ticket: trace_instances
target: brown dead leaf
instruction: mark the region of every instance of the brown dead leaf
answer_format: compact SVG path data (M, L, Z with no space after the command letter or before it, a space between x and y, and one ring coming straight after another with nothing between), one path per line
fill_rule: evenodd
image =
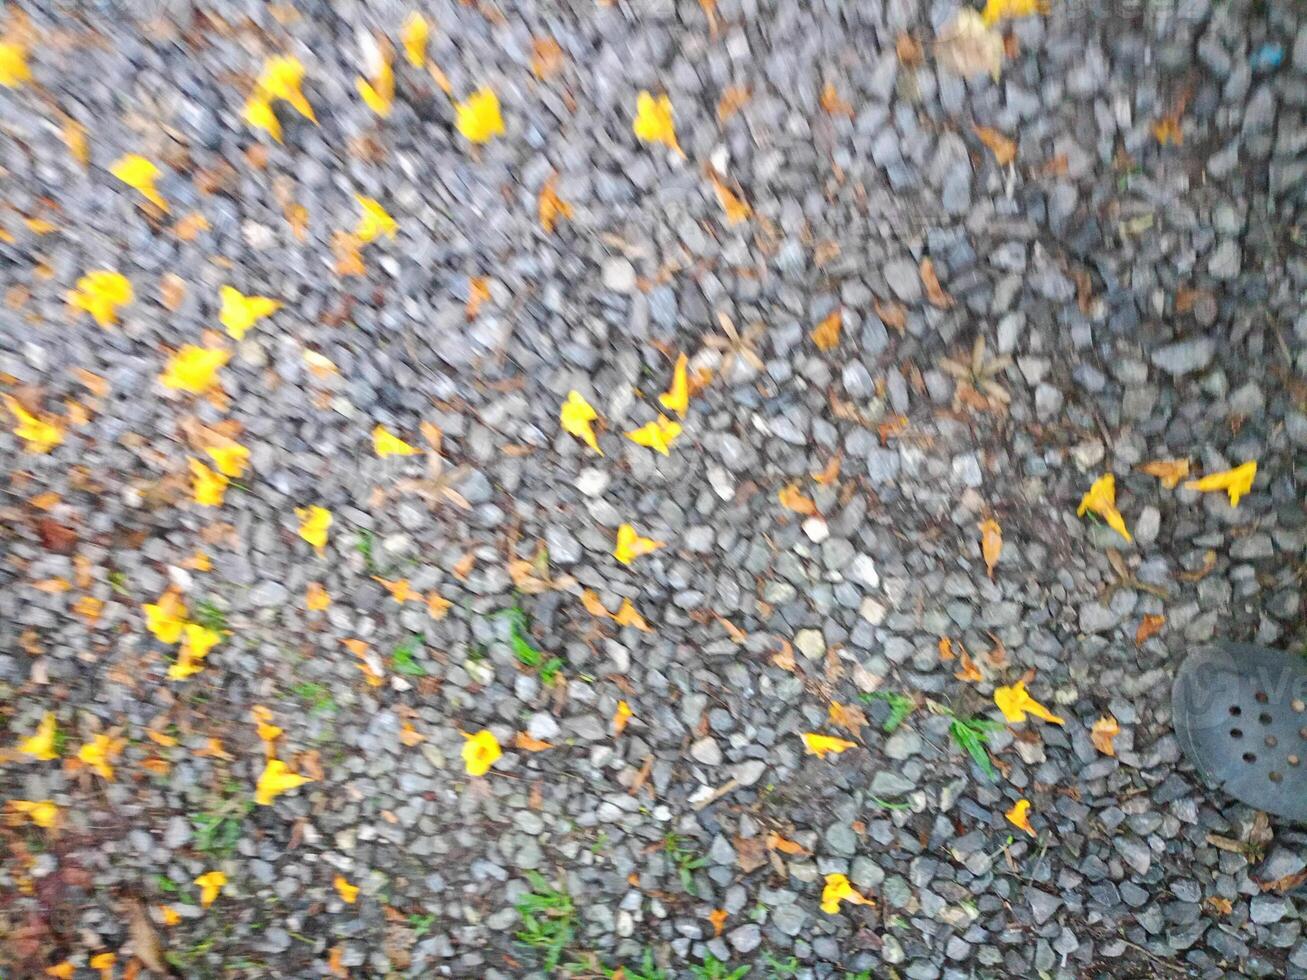
M525 732L519 731L515 735L513 744L514 748L533 753L544 751L553 748L553 744L547 742L533 737Z
M804 516L815 516L818 512L814 501L802 494L797 483L790 483L778 493L778 499L781 505L787 509Z
M925 61L921 44L909 34L904 33L899 35L896 41L896 52L900 63L906 67L915 67L920 65Z
M452 574L461 581L466 581L476 562L476 557L473 551L468 551L455 563L451 570Z
M1143 617L1137 629L1135 637L1136 645L1141 645L1150 638L1158 634L1163 628L1166 621L1164 616L1159 614L1148 614Z
M1205 552L1201 566L1193 572L1182 571L1174 573L1176 578L1187 583L1194 583L1200 581L1213 571L1217 562L1217 556L1215 551L1210 549Z
M159 288L160 303L169 311L174 312L179 308L184 300L186 292L186 286L182 278L174 273L168 273L161 277Z
M644 787L651 776L654 762L653 754L646 757L646 758L628 790L628 794L635 797Z
M810 474L810 478L819 485L825 486L834 483L839 477L842 464L842 456L841 452L836 452L828 461L824 468L819 472Z
M980 683L986 678L965 647L960 647L959 662L961 669L954 674L955 678L961 681L969 683Z
M180 240L188 242L194 241L202 231L208 230L210 225L206 217L198 211L189 213L178 220L173 229L175 234Z
M999 560L1003 546L1001 527L994 519L990 518L980 522L982 556L987 568L989 577L992 581L994 577L994 570Z
M973 126L974 131L979 139L992 153L997 164L1001 167L1006 166L1014 160L1017 152L1017 144L997 130L989 127Z
M1068 156L1064 154L1059 154L1043 162L1035 171L1036 176L1048 178L1064 176L1068 173L1069 167Z
M401 729L399 736L400 741L404 746L412 748L420 744L425 740L425 736L418 732L411 723L405 722Z
M793 647L789 641L781 640L781 649L772 656L771 660L774 665L784 670L794 673L796 669Z
M1307 882L1307 869L1272 880L1259 882L1261 892L1274 892L1282 895L1294 890L1303 884Z
M1100 752L1108 756L1115 756L1114 739L1120 732L1119 724L1113 716L1107 715L1098 719L1091 728L1091 741Z
M774 832L770 832L767 836L766 841L769 849L795 857L804 857L810 854L808 850L796 842L785 838Z
M1008 664L1008 660L1004 643L991 633L990 635L995 644L985 656L990 666L996 669L1004 669Z
M724 123L737 113L749 102L750 96L748 89L740 86L733 86L725 89L716 107L716 114L719 123Z
M1232 902L1228 899L1217 896L1209 896L1203 902L1214 912L1219 915L1229 915L1232 911L1233 907Z
M832 116L841 115L852 117L854 113L853 107L847 102L841 98L833 82L828 81L823 88L820 100L820 106L827 114Z
M47 550L63 554L71 554L78 542L78 535L74 530L61 524L50 518L42 518L37 523L37 533L42 544Z
M469 277L468 290L468 295L465 306L465 316L468 321L475 320L482 305L489 301L491 297L488 278L483 276Z
M836 309L823 319L817 325L810 333L810 338L819 350L825 352L833 349L839 345L842 326L842 310Z
M728 619L719 615L714 613L714 615L719 623L727 632L731 640L737 644L743 644L747 639L747 634Z
M302 242L306 241L309 218L307 207L294 202L288 202L283 209L283 215L293 235L297 241Z
M901 334L905 333L906 327L907 310L902 305L896 302L882 302L877 298L873 302L873 308L878 318L883 322L885 326L895 330Z
M737 856L737 861L743 873L747 874L762 867L768 863L767 850L764 838L758 836L747 838L736 836L733 841Z
M334 269L337 275L344 276L363 276L366 271L361 253L362 243L357 236L342 230L338 230L333 234L331 246L335 261Z
M571 205L559 196L556 188L558 176L555 172L544 182L539 193L537 207L539 223L546 234L553 234L560 218L570 220L574 214Z
M858 706L844 705L838 702L832 701L828 708L828 715L831 723L848 731L856 736L869 723L865 714Z
M941 636L937 644L940 660L944 662L952 661L956 658L951 639L946 636Z
M70 582L66 579L62 578L49 578L34 583L33 587L38 591L49 594L59 594L67 591L72 587Z
M751 213L751 207L726 184L713 170L709 169L708 176L724 212L728 224L733 225L738 224L748 219Z
M896 438L904 432L908 425L908 418L903 415L892 415L881 422L877 428L880 441L882 445L887 445L890 440Z
M1174 489L1180 482L1188 477L1190 470L1190 464L1188 459L1168 459L1164 460L1154 460L1137 467L1141 472L1156 477L1167 490Z
M532 39L532 52L531 69L536 78L541 81L547 81L562 68L564 60L564 51L557 41L550 37L541 37Z
M928 301L938 309L950 309L955 305L954 301L943 289L936 275L933 261L930 257L926 257L921 260L919 268L921 281Z
M150 971L161 976L167 975L168 971L164 964L164 955L159 938L143 902L137 898L129 897L125 901L131 943L134 954Z

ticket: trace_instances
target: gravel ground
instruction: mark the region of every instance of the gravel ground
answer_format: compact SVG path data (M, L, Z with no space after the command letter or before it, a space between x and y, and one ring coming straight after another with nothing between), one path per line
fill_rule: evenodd
M955 75L934 40L957 6L916 0L420 4L431 33L419 68L402 56L403 4L183 4L17 4L4 31L26 54L32 78L0 91L4 179L0 391L65 431L48 454L3 427L0 532L0 793L13 819L0 829L3 974L222 977L614 976L860 977L1307 976L1300 882L1307 834L1204 789L1181 757L1171 726L1170 679L1188 649L1225 638L1303 650L1307 459L1307 20L1293 2L1065 6L1002 21L1002 77ZM241 119L267 58L299 58L316 123L276 100L282 143ZM171 589L218 645L182 680L177 648L149 631L143 609ZM1235 508L1224 494L1165 487L1140 464L1188 459L1194 477L1257 460L1256 481ZM235 439L249 460L216 508L194 502L188 460ZM681 352L694 390L668 456L624 437L658 417ZM191 343L230 352L213 391L197 396L160 383L173 351ZM126 275L134 294L104 329L66 298L96 268ZM480 145L458 133L455 105L485 86L499 97L505 131ZM362 247L362 275L343 274L359 194L377 199L398 227ZM220 324L221 286L282 302L237 341ZM1063 723L1004 724L992 695L1022 679ZM669 96L679 150L635 138L639 91ZM355 91L387 39L394 47L395 102L384 120ZM1132 542L1076 510L1083 493L1108 472ZM166 214L109 172L124 153L154 162ZM574 389L596 410L599 454L560 427L560 406ZM950 726L985 718L993 777L962 752ZM255 789L272 755L309 781L259 805ZM465 768L465 737L488 729L504 750L484 777ZM611 554L622 523L665 546L624 565ZM322 549L296 533L309 506L333 515ZM420 452L379 459L371 433L379 423ZM49 712L57 725L47 761L20 750ZM833 873L872 902L821 909ZM855 746L823 758L805 752L804 732L845 737ZM54 802L55 826L43 829L11 801ZM1002 552L990 575L978 524L1001 527ZM87 764L98 736L107 736L113 778ZM1101 717L1119 724L1111 756L1090 735ZM195 879L217 870L226 880L207 907ZM551 193L566 205L550 231L538 212ZM1004 815L1028 799L1031 835ZM648 624L613 620L627 599Z

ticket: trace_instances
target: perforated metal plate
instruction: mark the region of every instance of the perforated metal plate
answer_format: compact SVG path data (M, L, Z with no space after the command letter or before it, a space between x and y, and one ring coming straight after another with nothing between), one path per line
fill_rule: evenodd
M1290 819L1307 820L1307 658L1251 644L1224 644L1192 653L1180 668L1173 685L1173 714L1177 738L1186 756L1207 782L1249 806Z

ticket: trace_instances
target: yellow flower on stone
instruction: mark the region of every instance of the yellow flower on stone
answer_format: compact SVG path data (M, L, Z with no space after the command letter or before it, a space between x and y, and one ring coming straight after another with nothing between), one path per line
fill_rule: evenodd
M597 413L581 394L575 390L571 390L560 410L560 422L563 430L581 439L602 457L603 453L597 442L597 438L593 430L593 423L598 417Z
M981 14L984 24L991 27L1003 20L1020 18L1037 14L1047 14L1050 6L1049 0L988 0Z
M181 916L171 905L162 905L158 907L160 914L165 926L171 927L177 925L181 920Z
M360 890L359 886L352 884L341 875L336 875L333 881L333 883L341 899L347 904L355 904Z
M643 90L638 93L636 115L633 121L633 132L642 141L648 143L661 143L678 152L682 152L677 140L673 118L673 110L669 99L665 94L655 98L649 91Z
M1024 722L1028 713L1053 724L1064 725L1063 719L1051 713L1028 693L1023 682L1019 681L1012 686L1001 686L995 689L993 696L994 703L1002 713L1006 721L1010 723Z
M406 19L402 27L400 36L405 52L406 59L414 68L422 68L425 62L426 52L429 35L429 25L425 18L419 13L414 10Z
M867 898L855 890L845 875L840 873L825 874L825 883L822 894L821 905L822 911L828 914L838 914L840 909L840 902L846 901L852 904L869 905L875 905L874 900Z
M670 444L682 433L682 426L678 423L660 414L658 419L640 428L627 433L627 438L638 445L653 449L665 456L670 456Z
M459 132L472 143L477 144L485 143L495 136L503 134L505 130L498 99L495 93L487 87L482 87L466 100L455 104L456 124Z
M150 202L165 212L169 210L168 203L157 190L156 182L161 172L153 162L138 154L127 154L117 160L109 169L112 175L138 192Z
M200 901L202 906L207 908L217 899L223 887L228 881L227 877L223 872L217 870L208 872L197 877L194 882L201 890Z
M650 553L665 546L663 542L640 536L630 524L623 524L618 528L613 556L620 562L628 566L636 558Z
M1031 825L1029 821L1030 802L1022 797L1005 814L1005 818L1013 825L1022 830L1032 837L1038 837L1037 833Z
M393 240L397 230L397 223L374 198L361 195L355 195L361 209L361 214L354 233L357 239L364 243L372 242L383 234Z
M27 61L27 54L25 48L18 42L0 42L0 85L9 88L16 88L31 79L31 73Z
M1129 542L1132 538L1115 503L1115 477L1110 473L1104 475L1094 482L1082 498L1077 510L1077 516L1082 516L1088 511L1096 514L1104 519L1109 526Z
M176 661L170 665L167 674L169 679L177 681L185 680L198 673L203 669L201 661L195 658L187 648L183 648L179 653Z
M355 80L356 88L364 102L372 111L382 118L388 118L393 104L395 88L394 75L388 55L383 54L377 67L377 74L371 81L359 75Z
M239 341L243 339L246 333L258 320L268 316L280 309L283 304L279 300L262 296L247 296L230 286L223 286L220 290L220 321L230 336Z
M672 384L668 391L659 396L659 401L662 406L670 411L674 411L680 418L684 419L688 409L689 390L687 372L688 359L685 353L680 353L675 364Z
M406 456L417 454L419 450L401 439L386 429L384 425L377 423L372 432L374 450L377 456L384 458L395 455Z
M466 740L462 750L462 755L467 773L475 777L480 777L485 775L502 754L500 745L493 733L486 728L472 735L461 733Z
M278 143L282 143L282 128L279 120L267 96L260 91L254 91L247 100L243 108L242 116L246 123L256 129L263 130Z
M188 462L192 478L193 498L198 505L205 506L221 506L229 481L225 475L214 471L198 460L191 457Z
M74 289L68 292L67 298L70 305L90 314L101 327L107 328L117 323L118 308L133 301L134 293L130 281L120 273L110 270L94 270L79 278Z
M256 804L265 806L270 805L275 797L309 782L313 781L308 777L292 772L284 762L275 758L269 758L258 780L255 797Z
M183 651L198 659L202 659L223 639L223 633L195 623L187 623L184 627L184 642Z
M231 443L225 446L217 447L207 447L205 451L214 462L219 472L228 477L239 478L244 474L249 456L249 451L246 447L236 443Z
M125 743L123 739L111 739L107 734L101 733L80 747L77 754L78 760L94 770L107 781L114 780L114 770L110 760L116 758Z
M55 716L53 712L47 711L43 716L34 733L19 744L18 751L42 761L49 761L57 758L55 746L57 727Z
M32 801L22 800L13 800L8 803L9 808L16 812L27 816L33 823L42 828L47 829L53 828L58 818L58 806L49 800Z
M837 737L811 733L802 733L800 737L804 743L808 753L824 759L828 753L838 754L857 746L857 743Z
M1226 490L1232 507L1237 507L1241 497L1250 491L1257 472L1257 461L1250 460L1232 469L1208 475L1199 479L1187 481L1184 488L1205 492Z
M24 441L26 451L41 454L46 454L63 441L64 433L62 429L53 423L41 419L27 412L15 398L6 394L3 399L9 411L17 421L17 425L12 430L15 436Z
M300 537L313 546L321 553L325 547L328 536L328 531L333 522L333 517L329 510L316 505L312 505L307 508L296 508L295 513L301 522L298 532Z
M258 81L258 89L266 99L280 99L286 101L304 117L316 123L317 121L311 106L302 92L301 87L305 72L303 65L298 59L290 56L278 56L267 59Z
M178 593L170 590L161 595L157 603L143 605L148 630L163 644L175 644L181 639L186 621L187 611Z
M273 723L273 715L269 708L262 705L254 705L251 710L251 714L256 726L256 732L260 740L266 744L271 752L272 745L283 733L283 729Z
M160 379L164 386L202 395L217 384L217 371L227 363L231 356L229 351L215 348L204 348L193 345L184 345L170 359Z

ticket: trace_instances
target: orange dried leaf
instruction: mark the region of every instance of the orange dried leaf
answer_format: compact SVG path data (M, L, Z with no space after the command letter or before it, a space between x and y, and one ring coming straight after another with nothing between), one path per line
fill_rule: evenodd
M897 302L882 303L878 298L873 303L873 308L878 318L888 327L895 330L901 334L905 333L907 313L905 308Z
M527 733L519 731L515 735L513 744L514 748L533 753L548 750L554 748L553 744L533 737Z
M581 595L581 601L584 608L593 616L601 618L609 618L611 615L601 601L597 593L590 589L584 589Z
M39 591L50 594L56 594L65 592L72 588L71 583L67 579L59 578L51 578L36 582L33 587Z
M946 662L955 659L952 643L950 638L946 636L942 636L937 643L940 660Z
M488 284L489 280L484 276L469 277L468 295L465 307L465 318L470 321L476 319L482 305L490 300L491 296Z
M748 89L740 86L733 86L725 89L717 104L716 111L718 122L723 123L727 121L748 103L751 97Z
M868 723L865 713L859 708L855 706L848 706L832 701L828 708L828 715L831 723L848 731L855 735L859 734Z
M1019 800L1005 814L1006 819L1014 826L1022 830L1032 837L1037 837L1037 833L1031 825L1029 821L1030 802L1024 798Z
M782 645L780 650L772 656L771 660L774 665L793 674L796 670L796 663L794 658L793 647L789 641L781 640Z
M614 713L612 720L612 725L615 735L621 735L624 731L633 715L632 710L629 705L625 700L620 700Z
M921 45L911 35L904 33L897 38L895 47L900 63L906 67L914 67L923 63L924 57Z
M842 464L842 454L837 451L828 461L824 468L819 472L810 474L810 478L819 485L825 486L833 483L839 478Z
M1000 167L1009 165L1015 158L1017 150L1017 144L997 130L987 127L975 126L974 131L983 144L991 151L997 163Z
M611 617L619 626L628 627L633 627L643 632L651 633L653 630L638 612L629 598L624 598L618 612Z
M1108 715L1098 719L1091 728L1091 741L1100 752L1108 756L1115 756L1114 739L1120 732L1119 724L1113 716Z
M955 305L953 300L944 290L939 281L931 258L927 257L922 259L919 268L920 278L928 301L938 309L950 309Z
M768 848L791 856L802 857L807 856L810 852L800 844L785 838L774 832L767 834L766 840Z
M748 219L751 213L749 205L733 192L729 186L711 171L709 175L721 206L725 214L728 224L733 225L740 223Z
M994 578L994 570L999 560L1003 545L1001 526L991 518L980 522L979 527L982 535L981 540L982 555L985 562L990 580Z
M322 611L329 607L331 603L330 597L320 582L312 582L307 585L305 598L306 608L310 611Z
M1166 621L1164 616L1159 614L1148 614L1143 617L1136 631L1135 639L1136 645L1141 645L1150 638L1158 634L1163 628Z
M476 557L473 552L468 551L455 563L451 570L452 574L459 579L465 581L471 572L476 562Z
M195 211L188 214L178 220L173 229L178 238L187 242L193 241L201 232L209 229L210 225L207 219L202 213Z
M425 737L410 724L406 722L402 727L399 736L401 743L407 747L414 747L424 741Z
M559 71L563 65L564 55L563 49L552 37L533 38L531 69L537 80L546 81Z
M558 220L562 218L570 220L573 214L571 205L559 196L556 189L557 179L557 174L552 174L542 186L538 198L538 220L543 230L548 234L553 234Z
M852 117L854 113L853 108L850 104L841 98L833 82L827 82L823 88L820 100L821 107L829 116L841 115Z
M1167 490L1173 489L1183 480L1189 476L1190 464L1188 459L1169 459L1165 460L1156 460L1143 464L1138 467L1141 472L1156 477Z
M778 499L781 505L794 512L804 516L815 516L818 512L815 502L802 494L798 487L797 483L790 483L778 493Z
M730 915L725 908L718 908L709 913L707 917L714 930L714 936L718 937L722 935L725 923Z
M842 310L836 309L821 321L810 333L810 338L820 351L828 351L838 346L842 327Z
M955 678L961 681L971 683L978 683L984 680L984 675L965 648L960 648L959 662L961 669L954 674Z

